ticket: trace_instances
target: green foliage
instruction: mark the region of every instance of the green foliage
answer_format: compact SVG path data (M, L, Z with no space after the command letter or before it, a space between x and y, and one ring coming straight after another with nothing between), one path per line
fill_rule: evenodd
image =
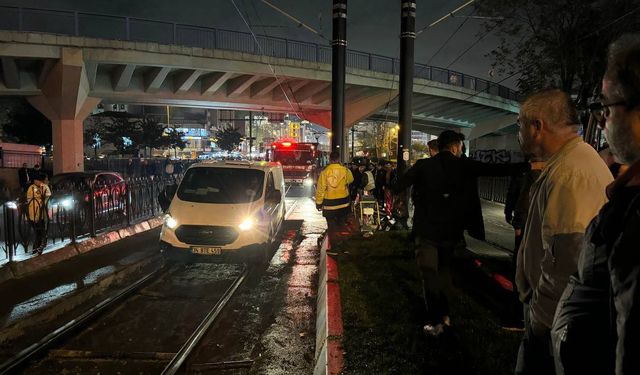
M414 159L424 158L424 155L428 155L429 149L427 145L422 143L417 142L413 142L411 148L412 146L412 152Z
M163 139L164 146L175 149L178 148L183 148L187 145L183 138L183 133L179 131L174 128L167 128L166 131L167 135Z
M525 94L542 88L557 87L577 95L577 103L582 107L598 88L606 65L606 52L608 44L623 33L640 30L640 19L638 11L640 0L515 0L511 1L495 0L479 0L475 3L480 15L493 17L485 22L486 30L494 32L500 39L500 45L488 54L493 60L493 68L500 75L518 76L517 82L520 93Z
M93 129L85 132L85 143L92 146L95 146L93 139L96 134L105 142L113 144L119 154L137 154L140 149L149 148L183 148L187 145L182 138L182 134L173 128L168 128L150 116L140 118L125 112L104 112L94 116L95 123ZM124 138L130 139L131 144L125 143Z
M52 141L52 132L51 123L47 118L34 108L25 99L3 99L0 103L0 110L4 113L0 117L2 131L4 140L11 142L44 146L50 148Z
M236 149L239 145L242 137L237 128L227 127L216 132L217 144L222 150L228 151L232 151Z
M363 146L363 151L367 152L368 150L370 156L377 158L383 158L383 154L387 155L388 158L392 153L396 152L395 147L397 147L397 141L395 133L392 130L395 124L384 122L376 122L374 123L370 123L364 126L358 126L356 134L356 141Z
M128 113L124 112L104 112L93 116L95 120L95 127L94 129L103 141L112 144L116 149L119 154L137 154L140 146L133 142L138 140L141 132L140 121L141 120ZM128 144L124 139L129 139L132 143Z

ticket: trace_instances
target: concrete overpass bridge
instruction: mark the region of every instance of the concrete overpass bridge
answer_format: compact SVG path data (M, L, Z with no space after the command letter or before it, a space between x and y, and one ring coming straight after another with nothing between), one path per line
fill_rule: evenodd
M302 118L330 128L331 78L331 48L317 44L259 36L256 43L252 34L135 18L88 13L0 6L0 95L23 96L53 122L54 172L83 170L83 120L102 101L137 104L189 106L214 108L295 113ZM513 124L518 110L514 91L482 79L440 68L416 64L413 101L414 129L435 133L447 128L462 129L471 139ZM346 122L348 126L364 119L397 120L398 59L349 50L347 57Z

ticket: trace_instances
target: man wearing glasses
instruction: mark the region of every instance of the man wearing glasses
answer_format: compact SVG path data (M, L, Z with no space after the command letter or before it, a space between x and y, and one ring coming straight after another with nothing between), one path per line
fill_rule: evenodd
M606 190L609 201L591 222L585 235L585 241L578 263L578 272L571 280L563 294L555 316L552 336L557 372L563 374L640 374L640 357L637 352L640 345L640 100L640 34L624 36L610 46L608 65L602 84L601 102L593 104L589 109L604 129L606 138L617 161L628 166Z
M580 125L575 107L570 97L561 90L552 89L538 92L527 98L521 106L518 122L520 144L525 157L546 162L546 166L531 188L531 202L524 230L524 234L517 260L516 281L521 300L524 304L525 332L518 356L515 374L554 374L554 369L550 333L556 307L570 277L577 269L577 262L587 225L607 200L604 190L613 179L607 167L596 151L579 136Z

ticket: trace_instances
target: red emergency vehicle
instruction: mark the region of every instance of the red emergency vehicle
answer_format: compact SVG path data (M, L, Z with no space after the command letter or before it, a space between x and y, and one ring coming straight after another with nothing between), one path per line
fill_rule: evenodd
M293 185L301 185L310 186L315 184L320 153L318 152L318 143L306 143L288 139L284 139L274 142L271 146L269 161L278 162L282 165L285 183Z

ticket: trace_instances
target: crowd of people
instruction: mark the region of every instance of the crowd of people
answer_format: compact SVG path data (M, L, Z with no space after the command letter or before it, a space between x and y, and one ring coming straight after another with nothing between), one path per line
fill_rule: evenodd
M350 200L358 190L370 191L379 199L387 192L401 192L411 187L415 209L412 234L417 264L422 276L426 314L423 330L428 335L438 337L454 324L449 311L451 278L450 265L455 248L465 246L463 232L482 240L485 234L477 183L478 176L513 176L504 218L513 225L516 238L513 271L518 295L523 307L524 332L517 357L515 374L640 374L640 358L635 354L640 342L640 106L640 35L625 35L610 46L607 69L602 81L601 98L588 108L603 130L609 145L608 152L600 154L582 139L578 112L569 94L557 89L545 89L530 95L522 102L517 123L520 146L528 161L516 164L489 164L463 157L464 137L455 131L443 131L432 148L432 157L420 160L394 182L393 167L365 164L341 166L339 153L331 153L331 164L320 174L316 197L317 208L323 211L330 228L340 224L349 212Z
M171 160L168 156L165 160L151 159L146 159L132 158L128 159L124 173L126 178L143 177L150 178L163 176L165 177L177 174L181 174L186 168L181 160Z

